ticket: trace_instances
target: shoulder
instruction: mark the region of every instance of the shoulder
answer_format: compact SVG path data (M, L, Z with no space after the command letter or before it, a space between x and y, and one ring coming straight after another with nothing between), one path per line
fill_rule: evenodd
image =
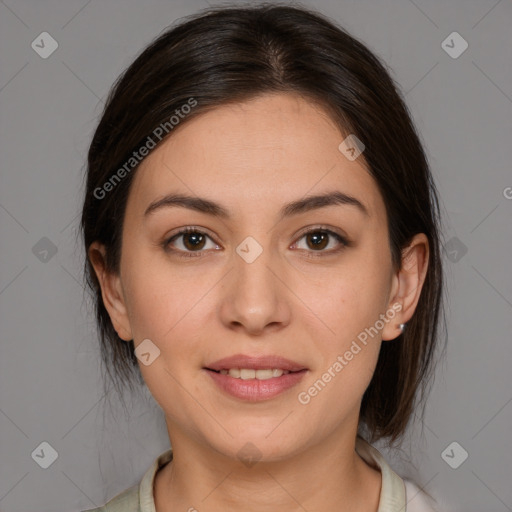
M394 472L378 449L372 446L361 437L358 436L356 442L356 449L360 456L368 463L381 470L382 478L381 495L379 505L379 511L394 512L392 511L421 512L440 512L437 504L414 483L407 478L403 478Z
M98 508L82 511L83 512L140 512L139 501L139 486L135 485L119 494L110 500L103 506Z
M407 505L407 512L438 512L433 500L429 499L427 495L418 488L416 484L409 480L404 478L403 480L405 485Z
M113 498L101 507L83 511L81 512L152 512L155 510L153 488L155 476L159 469L172 460L172 449L169 449L156 458L144 475L140 483L133 486L127 489Z

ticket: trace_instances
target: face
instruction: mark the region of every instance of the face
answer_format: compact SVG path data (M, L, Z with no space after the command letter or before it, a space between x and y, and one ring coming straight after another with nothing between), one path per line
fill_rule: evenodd
M170 435L179 432L232 458L250 441L256 446L262 457L270 460L286 457L357 426L361 399L374 371L382 339L392 339L399 335L399 279L391 264L385 204L361 157L351 161L337 148L345 137L322 109L295 95L278 94L262 96L241 104L220 107L187 122L144 160L135 175L126 209L119 276L113 277L118 299L109 300L109 313L120 337L133 340L151 364L138 363L149 390L164 411ZM185 202L159 201L173 193L196 199L195 208ZM337 194L338 200L308 202L308 197ZM198 198L214 203L216 207L205 208ZM256 373L256 368L278 371Z

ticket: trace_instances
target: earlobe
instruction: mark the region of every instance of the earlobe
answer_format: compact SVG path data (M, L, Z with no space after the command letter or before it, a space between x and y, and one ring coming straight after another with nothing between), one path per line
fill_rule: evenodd
M406 324L412 317L418 303L427 272L429 256L429 247L428 240L425 234L419 233L413 237L412 241L402 252L402 256L401 267L393 278L392 295L389 305L400 304L400 311L395 315L394 319L387 324L382 332L382 340L391 340L397 338L406 328Z
M130 325L121 284L120 276L107 271L106 266L106 254L105 247L101 244L97 242L93 242L90 247L88 253L89 259L100 284L103 303L109 315L114 328L122 340L129 341L133 338Z

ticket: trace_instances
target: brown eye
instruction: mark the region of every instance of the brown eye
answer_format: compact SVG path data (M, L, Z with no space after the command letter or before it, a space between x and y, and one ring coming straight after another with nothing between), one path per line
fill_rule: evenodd
M210 236L194 227L188 227L183 229L165 241L164 241L162 245L165 251L172 252L179 256L203 256L202 252L212 248L215 249L221 249L218 245L214 243Z
M318 255L333 253L338 250L340 250L349 245L347 241L340 235L328 229L322 229L316 228L302 234L297 243L295 244L297 248L305 250L309 252L314 252L321 253ZM303 239L305 240L305 247L300 246Z
M306 235L307 244L309 248L316 250L323 249L327 246L329 237L328 233L322 232L311 232Z
M202 250L205 244L206 238L203 234L197 232L187 233L183 234L183 244L187 249L192 251L197 250Z

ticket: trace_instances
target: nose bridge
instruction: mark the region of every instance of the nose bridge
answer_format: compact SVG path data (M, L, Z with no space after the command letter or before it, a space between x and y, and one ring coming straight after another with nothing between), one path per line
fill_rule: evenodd
M236 247L233 260L234 268L230 275L230 283L226 294L223 299L222 311L223 323L231 325L242 325L250 332L260 332L269 324L287 323L288 313L285 301L282 285L274 274L279 274L277 267L280 267L278 253L272 252L269 241L261 243L252 236L248 236Z
M269 239L261 243L252 236L247 236L235 249L236 254L234 260L237 285L236 287L241 293L250 297L252 295L254 299L260 300L257 296L261 295L270 299L274 296L275 292L274 274L268 268L276 265L276 253L272 252Z

